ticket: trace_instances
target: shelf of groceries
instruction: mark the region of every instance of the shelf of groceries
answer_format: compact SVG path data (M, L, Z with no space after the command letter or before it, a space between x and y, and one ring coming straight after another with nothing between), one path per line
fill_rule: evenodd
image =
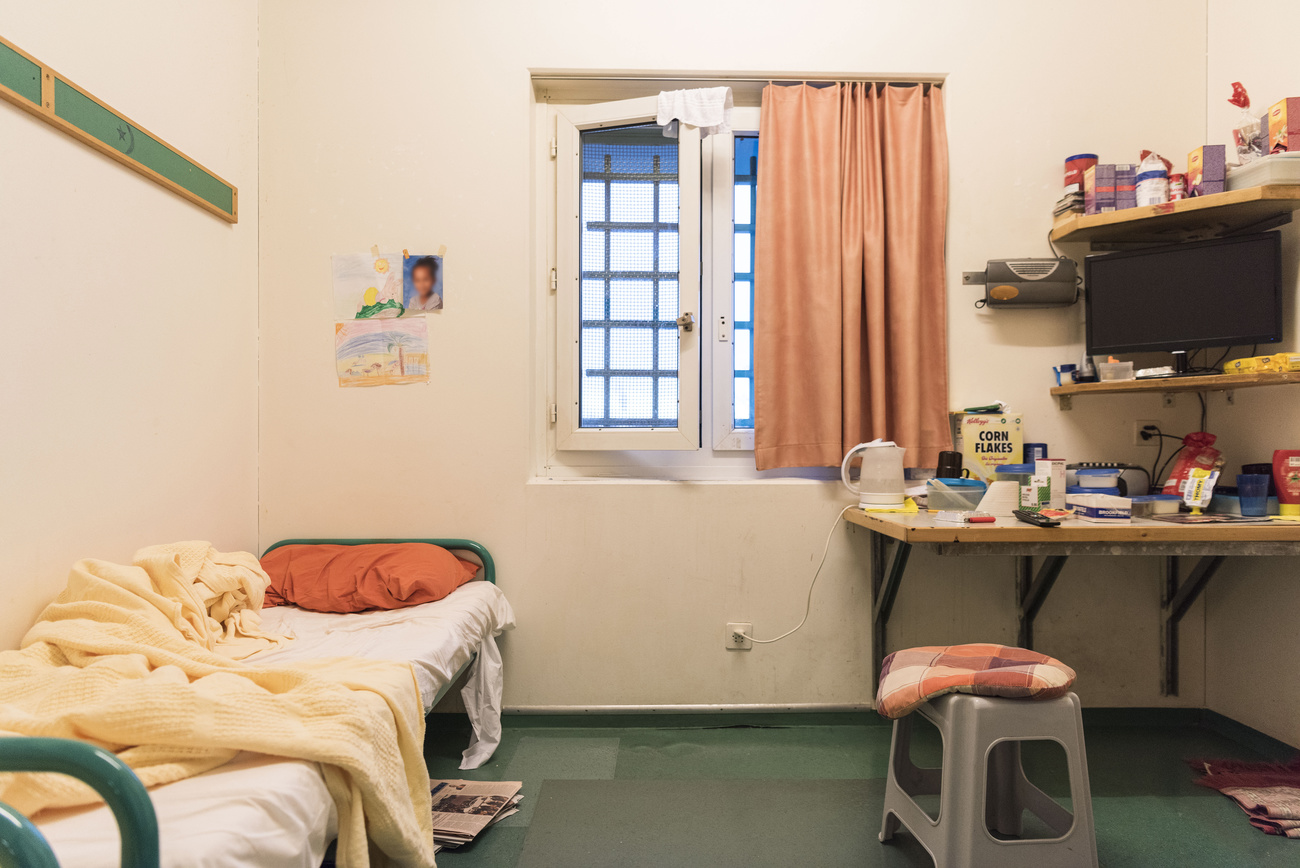
M1240 82L1233 82L1230 102L1241 110L1232 127L1232 146L1204 144L1188 153L1185 170L1176 171L1173 162L1150 150L1142 150L1137 163L1101 163L1097 154L1083 153L1066 158L1064 192L1053 211L1055 219L1050 235L1052 242L1109 242L1154 243L1196 240L1270 228L1290 221L1292 212L1300 209L1300 98L1290 97L1274 102L1263 115L1251 109L1250 97Z
M1300 184L1268 184L1095 214L1067 213L1057 218L1051 231L1053 242L1091 242L1162 241L1181 240L1190 236L1204 237L1219 236L1258 225L1300 209Z
M1251 371L1242 373L1229 373L1213 375L1117 380L1064 384L1051 388L1051 394L1056 397L1098 394L1146 392L1163 393L1229 391L1241 388L1300 384L1300 371Z

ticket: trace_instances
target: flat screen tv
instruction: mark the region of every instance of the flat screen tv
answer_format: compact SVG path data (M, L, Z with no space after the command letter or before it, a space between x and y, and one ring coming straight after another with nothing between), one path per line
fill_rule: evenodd
M1176 352L1179 372L1186 369L1186 353L1203 348L1245 346L1281 341L1282 337L1281 252L1278 232L1263 233L1087 256L1085 260L1085 291L1087 350L1092 355L1157 351Z

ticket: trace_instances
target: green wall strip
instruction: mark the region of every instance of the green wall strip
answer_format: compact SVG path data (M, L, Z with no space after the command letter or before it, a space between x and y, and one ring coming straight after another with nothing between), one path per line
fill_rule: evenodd
M39 105L41 98L40 66L6 45L0 43L0 83L31 102Z
M233 212L234 189L165 144L137 128L56 75L54 91L55 115L147 168L152 170L228 214Z

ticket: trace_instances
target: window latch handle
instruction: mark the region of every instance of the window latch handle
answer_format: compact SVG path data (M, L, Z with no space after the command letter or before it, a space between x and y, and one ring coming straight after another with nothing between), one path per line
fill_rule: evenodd
M685 312L676 319L676 324L686 332L693 332L695 321L694 316L692 312Z

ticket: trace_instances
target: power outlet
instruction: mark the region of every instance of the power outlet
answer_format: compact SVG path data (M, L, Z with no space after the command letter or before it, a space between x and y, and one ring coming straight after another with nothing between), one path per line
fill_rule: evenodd
M1152 436L1148 439L1143 439L1142 434L1144 426L1150 425L1159 426L1158 420L1136 420L1133 424L1133 428L1132 437L1134 446L1156 448L1159 444L1159 437L1153 432L1151 432Z
M725 624L724 645L727 650L752 650L754 644L747 636L752 636L753 626L751 622L734 622Z

